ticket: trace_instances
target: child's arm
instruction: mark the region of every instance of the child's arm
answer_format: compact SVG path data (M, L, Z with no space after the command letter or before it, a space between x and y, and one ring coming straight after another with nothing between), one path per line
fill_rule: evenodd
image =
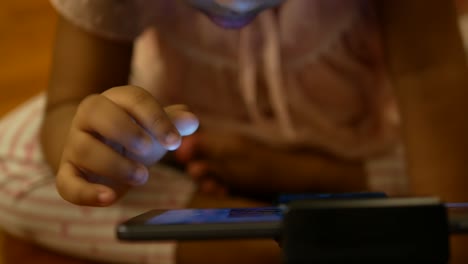
M406 142L413 194L421 195L436 194L448 201L468 201L468 166L468 117L466 113L468 98L468 71L465 53L458 28L456 11L452 1L438 0L411 1L401 0L382 1L380 7L388 62L393 80L404 122L403 133Z
M132 50L132 42L114 42L88 33L78 28L63 18L59 18L51 70L51 75L47 97L46 113L42 129L42 142L45 156L56 172L58 168L60 159L70 125L78 106L84 98L92 94L98 94L112 87L127 84Z
M406 144L412 194L417 195L436 195L449 202L468 202L468 117L467 113L468 95L468 69L466 63L466 56L457 26L457 15L452 1L442 0L375 0L379 6L389 64L404 123L403 134ZM452 263L465 263L468 258L466 251L467 239L463 237L455 237L452 241Z
M199 124L193 114L181 109L164 110L153 96L140 87L126 86L132 50L132 45L128 43L110 41L93 35L79 29L62 19L59 23L45 118L42 129L42 142L46 158L57 173L57 189L64 199L80 205L103 206L112 204L132 186L144 184L149 175L146 166L157 161L170 149L176 148L181 142L180 134L174 125L181 117L185 122L180 123L192 126L188 131ZM177 127L181 132L185 127Z
M176 157L187 166L187 172L200 183L200 190L208 193L229 190L236 190L242 193L271 194L282 192L328 192L363 191L367 189L366 175L363 162L359 160L341 159L319 150L306 149L302 150L287 150L266 145L253 139L247 138L232 132L208 131L203 129L196 134L185 139L182 145L176 152ZM223 188L211 188L220 183Z

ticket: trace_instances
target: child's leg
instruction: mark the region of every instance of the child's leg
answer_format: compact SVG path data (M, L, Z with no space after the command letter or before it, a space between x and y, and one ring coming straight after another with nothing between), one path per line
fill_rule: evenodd
M174 245L170 243L127 244L118 242L115 238L115 225L120 221L151 209L160 208L177 208L185 206L193 191L193 184L177 172L160 166L153 169L148 184L134 189L117 204L107 208L96 208L75 206L63 200L56 191L54 176L46 164L41 154L38 136L44 102L44 96L39 96L9 115L0 122L0 224L4 230L52 249L72 255L97 260L132 263L173 263Z

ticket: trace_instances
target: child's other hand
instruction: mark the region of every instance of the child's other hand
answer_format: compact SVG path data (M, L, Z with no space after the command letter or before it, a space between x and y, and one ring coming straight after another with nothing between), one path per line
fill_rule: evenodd
M272 147L234 133L202 130L185 139L180 148L175 152L175 156L178 161L185 164L188 174L198 183L199 189L202 193L213 195L224 195L229 191L245 194L270 194L280 192L308 192L312 191L325 192L360 191L366 190L366 175L361 162L352 160L343 160L321 151L312 149L294 150L289 150Z
M205 131L200 131L186 138L180 148L174 152L177 160L186 165L187 172L198 184L199 192L217 196L224 196L228 194L229 188L242 188L244 184L248 184L249 180L259 176L257 175L262 169L259 165L259 159L253 159L250 155L258 146L255 142L232 133L217 133Z
M144 184L148 178L147 166L160 160L167 151L177 149L181 143L181 136L192 134L198 128L198 121L196 117L182 106L172 106L165 109L155 100L153 96L143 89L135 86L123 86L110 89L101 94L89 96L82 101L78 108L70 128L68 139L63 152L57 176L57 187L60 194L64 199L75 204L93 206L106 206L111 204L124 194L130 187Z

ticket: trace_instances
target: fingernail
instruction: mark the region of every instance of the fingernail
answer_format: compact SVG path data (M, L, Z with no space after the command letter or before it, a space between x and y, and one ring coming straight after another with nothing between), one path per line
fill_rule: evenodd
M148 173L146 168L142 166L138 167L134 174L132 176L132 184L137 185L141 185L145 184L148 178Z
M114 194L112 192L108 191L103 191L98 194L98 199L99 203L104 204L108 204L112 202L114 198Z
M177 134L173 132L171 132L165 137L164 142L165 148L170 151L175 150L181 145L181 137Z
M177 119L173 122L179 132L182 136L187 136L192 134L197 130L199 126L199 122L197 118L195 116L187 114L185 117Z

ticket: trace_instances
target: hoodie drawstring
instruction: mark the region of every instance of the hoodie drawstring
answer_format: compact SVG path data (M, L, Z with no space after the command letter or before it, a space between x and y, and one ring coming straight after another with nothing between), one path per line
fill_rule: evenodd
M261 60L263 68L263 75L266 81L270 103L274 112L275 118L283 135L288 139L293 139L295 136L295 132L288 109L288 102L284 88L284 83L281 65L281 56L279 28L275 19L274 11L268 10L259 15L260 30L263 37L263 44L261 54ZM266 117L262 116L258 106L257 95L257 78L258 66L253 45L253 36L252 27L247 27L241 31L240 37L239 54L240 62L239 77L240 89L250 117L255 125L261 125L266 122Z

